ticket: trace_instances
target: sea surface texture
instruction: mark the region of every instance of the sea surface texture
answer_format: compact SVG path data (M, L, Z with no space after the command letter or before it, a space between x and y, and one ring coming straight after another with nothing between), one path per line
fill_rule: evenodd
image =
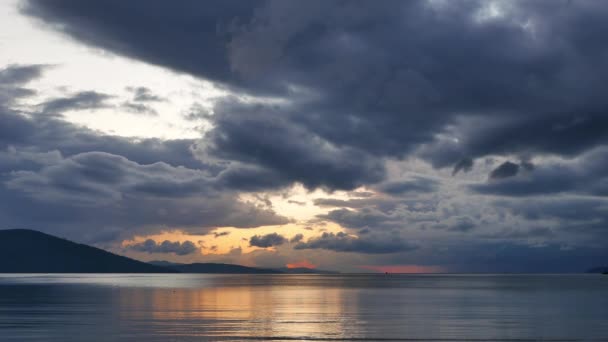
M0 275L0 341L299 341L529 341L608 341L608 276L596 275L209 275L187 274L139 275L5 275Z

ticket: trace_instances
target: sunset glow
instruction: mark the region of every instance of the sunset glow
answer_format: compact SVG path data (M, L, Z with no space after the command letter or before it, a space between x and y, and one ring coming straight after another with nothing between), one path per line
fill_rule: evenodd
M317 265L311 263L307 260L297 261L299 262L289 263L285 265L285 266L290 269L297 268L304 268L313 269L317 268Z

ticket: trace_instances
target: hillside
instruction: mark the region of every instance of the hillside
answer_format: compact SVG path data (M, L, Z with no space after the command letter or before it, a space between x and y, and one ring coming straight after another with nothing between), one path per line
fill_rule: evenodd
M0 230L0 273L175 273L173 270L149 264L118 255L93 247L77 243L33 230L17 229L10 230Z
M605 267L597 267L587 270L586 273L602 273L607 274L608 272L608 266L603 266Z
M182 273L222 273L245 274L279 274L283 272L277 270L251 267L231 264L211 263L195 263L191 264L176 264L168 267Z

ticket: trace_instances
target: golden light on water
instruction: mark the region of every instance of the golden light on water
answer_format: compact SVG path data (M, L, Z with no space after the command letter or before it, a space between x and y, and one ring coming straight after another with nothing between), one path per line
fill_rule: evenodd
M289 283L297 282L297 276L293 275L288 280L276 278L276 284L267 286L237 286L207 287L195 288L138 290L122 289L119 305L125 309L121 311L128 320L159 322L158 332L173 336L237 336L241 338L257 338L283 336L290 338L319 335L334 338L342 338L352 333L356 326L355 321L349 321L353 311L357 309L352 299L356 297L351 290L335 287L324 288L316 286L296 286L281 283L285 280ZM351 299L347 307L346 295Z

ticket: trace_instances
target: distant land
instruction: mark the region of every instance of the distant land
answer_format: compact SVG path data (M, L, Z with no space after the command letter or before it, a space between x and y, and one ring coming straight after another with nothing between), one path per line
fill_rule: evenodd
M181 273L222 273L245 274L273 274L284 273L273 269L257 268L231 264L215 263L200 263L182 264L163 261L154 261L149 264L163 267L174 270Z
M608 266L604 266L602 267L595 267L588 270L587 269L587 273L600 273L607 274L608 272Z
M333 274L339 272L305 268L280 268L276 269L272 268L260 268L229 264L215 263L196 263L190 264L174 263L166 261L159 260L149 262L150 264L173 269L182 273L229 273L252 274L279 274L283 273L292 274Z
M10 230L0 230L0 273L176 273L174 270L153 265L114 254L101 249L73 242L37 231L21 229L12 229Z
M328 271L303 268L291 269L286 268L276 269L250 267L230 264L212 263L202 263L184 264L165 261L153 261L148 263L117 255L98 248L74 242L34 230L22 229L10 229L8 230L0 230L0 273L221 273L244 274L318 273L333 273Z

